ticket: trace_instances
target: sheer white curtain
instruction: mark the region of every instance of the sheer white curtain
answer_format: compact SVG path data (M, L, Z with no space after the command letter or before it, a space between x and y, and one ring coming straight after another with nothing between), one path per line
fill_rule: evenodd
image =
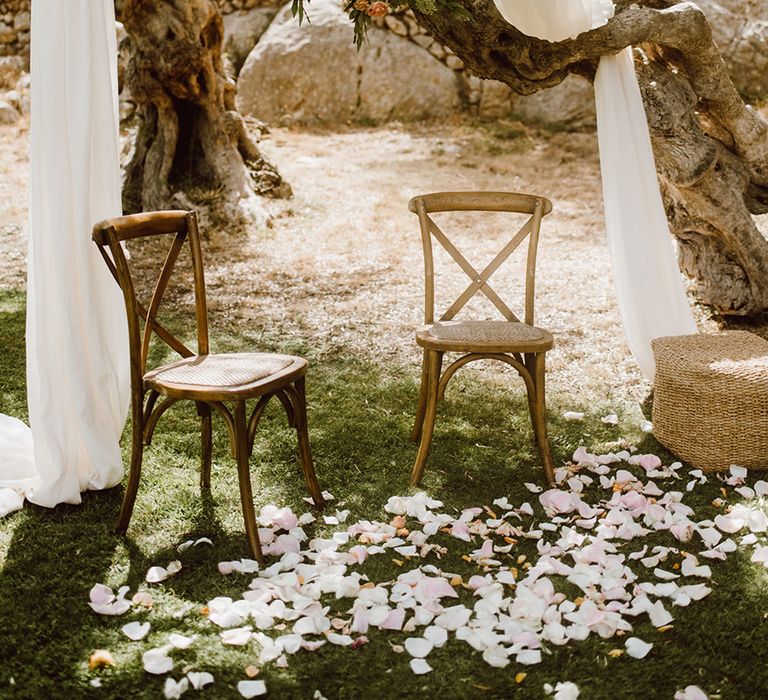
M601 58L595 81L598 133L607 234L618 304L629 348L647 378L652 381L655 373L651 342L656 337L696 333L696 326L677 264L659 189L645 113L634 68L631 47L618 54ZM527 35L551 41L560 41L605 24L614 14L613 0L493 0L504 19Z
M128 408L129 382L126 321L119 289L110 276L89 236L94 221L121 214L118 132L116 41L113 0L35 0L32 6L32 82L30 216L28 263L27 350L27 387L31 432L20 421L0 415L0 514L21 506L22 496L48 508L63 502L80 503L82 490L107 488L120 482L124 470L118 443Z

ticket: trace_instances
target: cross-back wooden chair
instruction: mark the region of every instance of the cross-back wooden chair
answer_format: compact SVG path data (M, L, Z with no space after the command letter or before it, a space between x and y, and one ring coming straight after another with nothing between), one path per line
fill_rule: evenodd
M548 331L534 326L534 300L537 245L542 217L552 210L551 202L543 197L525 194L498 192L444 192L417 196L409 201L409 210L417 214L420 223L425 271L425 324L416 330L416 343L424 349L419 398L412 438L421 443L412 472L412 483L417 484L422 477L434 430L437 402L443 399L448 382L457 370L470 362L487 359L499 360L513 367L525 382L532 425L548 483L554 483L553 464L547 437L545 417L545 354L553 345L553 337ZM530 216L487 266L478 271L437 225L430 214L463 211L525 213ZM490 284L489 279L526 239L528 239L526 268L524 321L520 321ZM471 282L435 322L435 274L432 239L436 239L469 278ZM505 320L455 321L455 316L478 293L485 295ZM447 352L458 352L463 354L442 372L443 355Z
M286 411L289 423L297 431L300 460L308 489L316 506L323 507L323 498L315 475L308 436L305 391L306 360L295 356L267 353L210 354L203 264L196 214L190 211L163 211L112 218L96 224L92 236L107 265L123 291L128 320L132 398L132 450L128 480L116 530L122 535L128 528L139 484L144 446L149 446L159 418L179 400L195 401L202 424L201 487L210 488L213 411L221 416L228 428L232 453L237 463L240 494L250 553L260 562L264 562L253 503L249 466L256 430L267 403L276 396ZM197 341L197 353L193 352L157 320L158 310L184 243L189 245L193 271ZM172 240L148 306L139 302L122 243L133 238L167 235ZM180 360L147 370L147 358L153 334L181 356ZM256 399L249 417L246 411L246 401Z

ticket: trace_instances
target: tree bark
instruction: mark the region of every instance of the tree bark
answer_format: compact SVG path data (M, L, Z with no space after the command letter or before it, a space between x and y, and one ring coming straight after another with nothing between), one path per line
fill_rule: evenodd
M223 22L215 0L123 0L117 8L131 43L131 55L125 78L138 108L139 126L124 181L124 208L129 211L187 207L197 198L199 209L204 199L216 202L219 213L231 219L245 209L258 216L265 211L254 195L289 196L290 188L277 171L263 156L247 132L242 118L234 106L234 85L225 74L222 59Z
M553 43L526 36L502 20L491 0L457 0L472 17L463 21L446 11L427 14L415 12L418 22L438 40L450 47L478 77L500 80L522 95L557 85L571 72L593 80L599 58L631 46L639 47L635 62L647 113L661 187L672 233L677 237L680 267L691 279L696 298L725 314L755 315L768 310L768 243L756 226L752 215L768 212L768 125L753 109L745 105L730 80L704 14L694 3L657 0L617 0L615 16L604 26L565 41Z

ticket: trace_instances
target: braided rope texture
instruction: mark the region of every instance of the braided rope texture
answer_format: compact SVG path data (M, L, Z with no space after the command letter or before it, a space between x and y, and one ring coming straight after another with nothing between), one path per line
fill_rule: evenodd
M666 447L686 462L704 471L718 471L736 465L754 469L768 469L768 341L746 331L729 331L717 334L703 334L658 338L652 342L656 365L652 421L656 438Z

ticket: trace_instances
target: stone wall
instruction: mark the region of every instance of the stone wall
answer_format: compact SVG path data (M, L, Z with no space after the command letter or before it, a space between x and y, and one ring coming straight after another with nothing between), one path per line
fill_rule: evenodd
M8 56L15 55L22 56L27 62L29 58L30 28L30 0L0 0L0 56Z
M244 10L249 10L257 7L262 8L274 8L275 10L281 7L283 3L282 0L216 0L221 10L222 14L229 14L233 12Z
M30 37L31 0L0 0L0 56L22 56L27 63L29 61ZM281 0L216 0L220 7L223 14L227 14L257 7L272 7L276 9L282 5Z

